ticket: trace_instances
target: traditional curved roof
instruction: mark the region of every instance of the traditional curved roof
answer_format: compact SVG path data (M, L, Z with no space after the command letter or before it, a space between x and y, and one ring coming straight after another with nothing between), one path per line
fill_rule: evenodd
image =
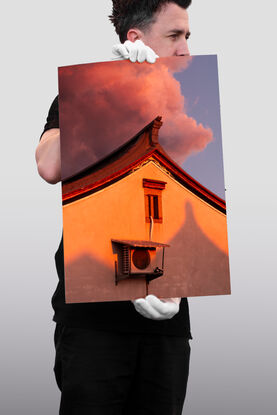
M179 182L195 194L222 212L226 214L226 206L225 201L205 187L188 174L168 155L160 144L158 138L159 130L162 125L162 117L158 116L147 125L132 138L103 159L81 171L72 177L62 182L62 195L63 205L67 204L97 191L121 179L129 174L137 167L148 159L152 159L161 165Z

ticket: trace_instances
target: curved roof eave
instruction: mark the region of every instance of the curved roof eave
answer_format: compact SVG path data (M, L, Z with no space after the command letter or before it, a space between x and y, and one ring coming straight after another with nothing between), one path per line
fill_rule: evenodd
M63 194L63 203L64 205L79 199L95 192L121 179L129 174L134 169L151 157L156 159L161 164L172 174L174 178L195 194L217 209L226 214L226 205L225 201L209 190L202 185L187 173L176 163L169 157L160 145L159 145L135 161L114 173L100 180L90 184L84 187L65 194Z

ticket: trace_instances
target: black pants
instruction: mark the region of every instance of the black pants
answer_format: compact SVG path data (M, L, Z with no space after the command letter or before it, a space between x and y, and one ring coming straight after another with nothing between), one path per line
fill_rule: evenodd
M54 369L58 386L61 391L60 415L181 415L185 397L189 368L190 347L189 340L182 337L159 335L137 334L99 331L90 329L68 328L58 323L55 332L56 359Z

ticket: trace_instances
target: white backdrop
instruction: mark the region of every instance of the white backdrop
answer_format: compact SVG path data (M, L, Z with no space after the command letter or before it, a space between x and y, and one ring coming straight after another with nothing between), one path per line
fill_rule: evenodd
M187 415L261 415L272 415L276 409L276 275L277 204L276 187L276 137L275 128L276 94L275 23L274 2L267 0L262 2L250 1L194 0L189 10L192 36L189 42L192 54L218 54L224 159L232 288L232 296L195 298L189 300L193 336L190 374L187 396L183 413ZM62 230L61 186L47 184L37 174L34 154L50 104L57 93L57 66L107 60L111 58L111 47L118 39L107 17L111 10L111 1L42 1L27 0L6 3L2 12L1 35L2 42L1 53L1 260L1 414L9 415L58 414L59 395L52 371L54 357L52 311L50 300L57 283L54 258Z

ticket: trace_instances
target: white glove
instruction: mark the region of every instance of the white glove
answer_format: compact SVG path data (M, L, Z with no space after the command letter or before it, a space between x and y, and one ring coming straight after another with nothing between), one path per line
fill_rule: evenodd
M149 63L154 63L159 56L149 47L144 44L141 40L136 40L134 43L128 40L123 43L117 44L112 47L112 53L115 54L118 59L130 59L131 62L137 62L135 61L142 62L146 61Z
M168 298L160 300L155 295L149 295L144 298L140 298L132 301L137 312L138 312L143 316L150 319L157 320L163 320L170 319L179 312L179 305L182 298Z

